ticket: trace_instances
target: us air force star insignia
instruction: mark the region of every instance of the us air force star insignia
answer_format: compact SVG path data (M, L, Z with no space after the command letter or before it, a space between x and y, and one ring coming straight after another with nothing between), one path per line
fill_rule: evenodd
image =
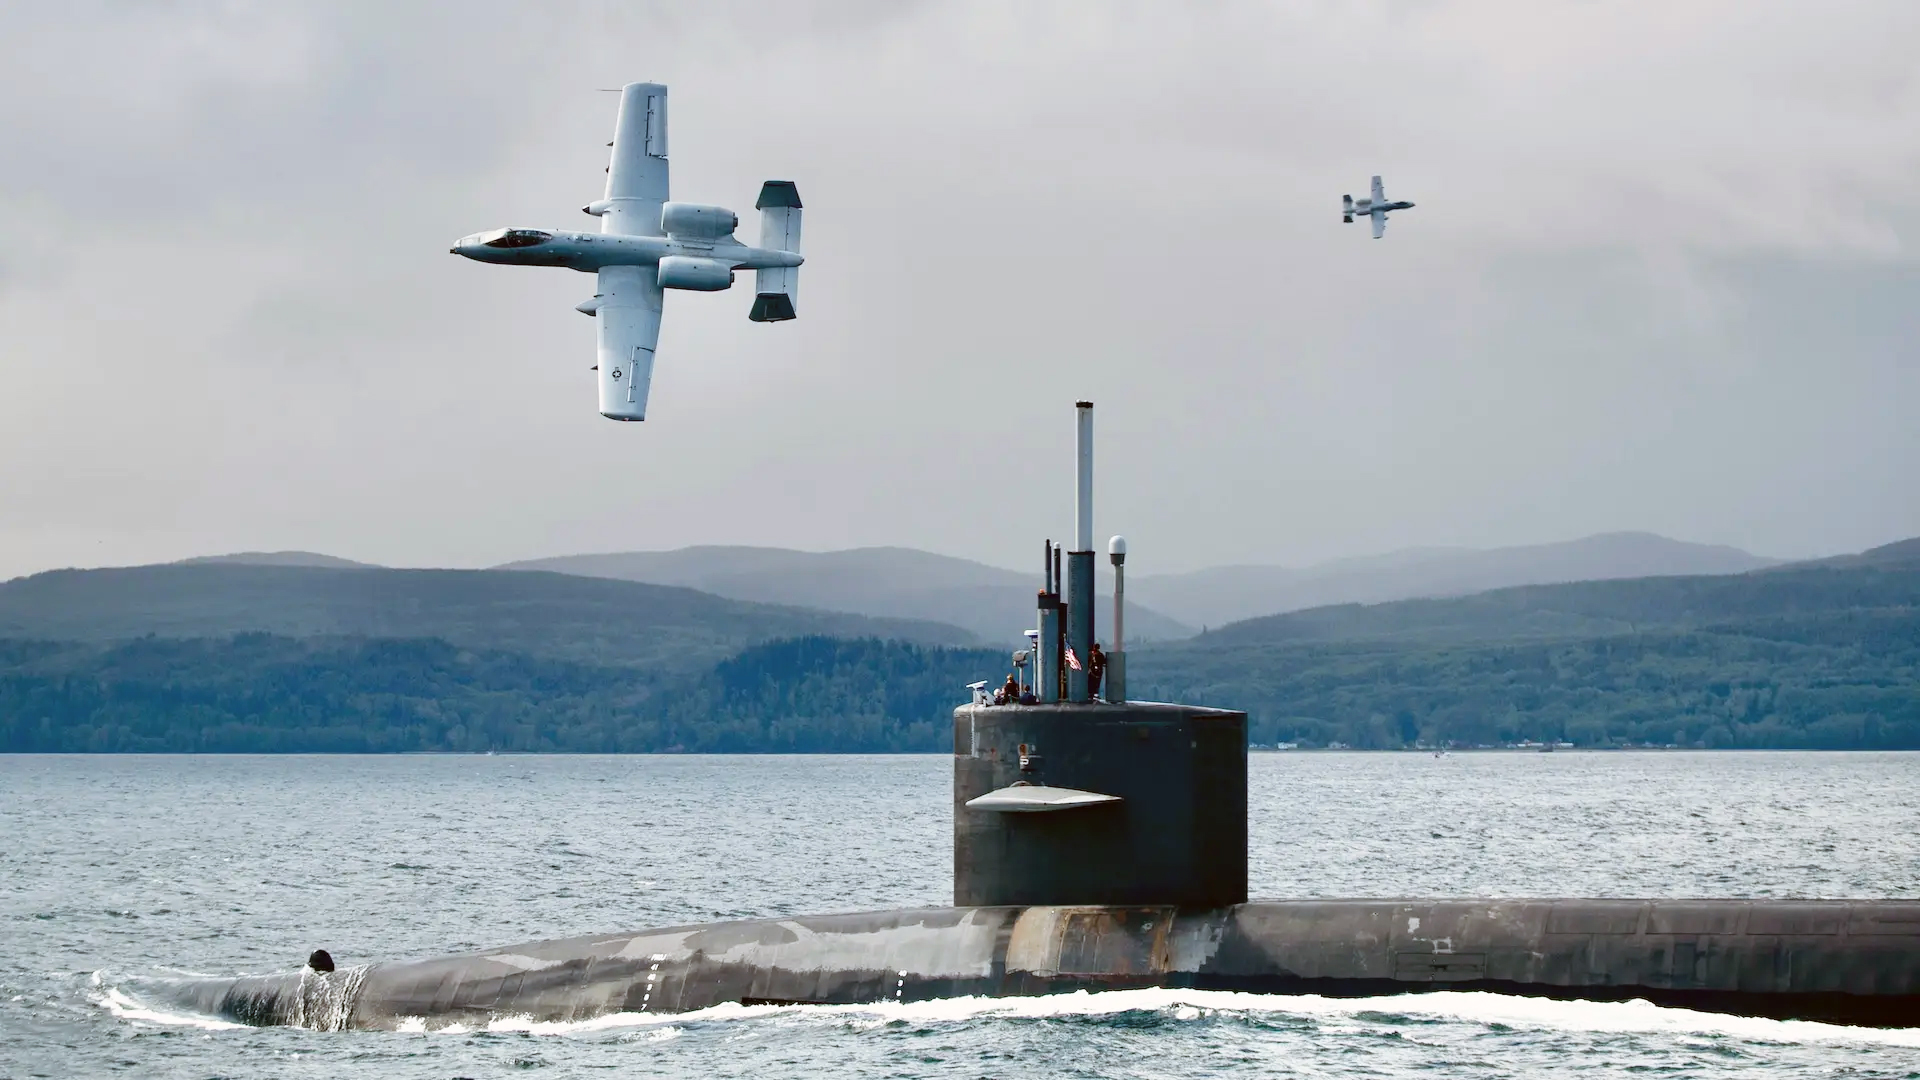
M616 367L611 374L612 378L617 379L622 378L622 371Z

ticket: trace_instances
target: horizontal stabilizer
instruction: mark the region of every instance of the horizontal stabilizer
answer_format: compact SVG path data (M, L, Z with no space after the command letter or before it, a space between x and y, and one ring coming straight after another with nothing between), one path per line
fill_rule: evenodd
M790 181L765 181L755 205L755 209L782 208L801 209L802 205L797 192L797 185Z
M796 318L796 312L791 298L788 294L779 292L765 292L757 294L749 316L751 321L761 322L786 321Z
M800 253L802 204L795 184L790 181L766 181L755 204L762 214L759 247L767 250ZM777 267L756 270L756 297L749 319L758 322L786 321L796 318L795 303L798 267Z

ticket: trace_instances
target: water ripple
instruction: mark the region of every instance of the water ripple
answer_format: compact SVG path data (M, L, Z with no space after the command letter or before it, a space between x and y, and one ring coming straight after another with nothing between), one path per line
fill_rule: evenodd
M1325 1077L1531 1077L1577 1071L1589 1077L1920 1076L1920 1034L1726 1017L1626 1003L1563 1002L1447 992L1360 1001L1170 990L849 1006L725 1006L681 1016L611 1017L572 1026L499 1021L485 1029L367 1033L245 1028L156 1009L142 989L172 975L287 969L321 946L345 966L548 937L718 919L943 904L950 895L950 760L943 757L0 757L0 1074L333 1077L350 1072L402 1078L643 1070L651 1077ZM1920 896L1920 756L1887 754L1255 754L1251 766L1253 894L1271 897L1427 895L1758 896Z

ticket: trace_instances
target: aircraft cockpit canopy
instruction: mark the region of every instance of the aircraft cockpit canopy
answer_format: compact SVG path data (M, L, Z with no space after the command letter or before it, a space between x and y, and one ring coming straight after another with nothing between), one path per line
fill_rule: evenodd
M486 246L501 248L520 248L536 246L551 240L553 234L544 231L529 229L500 229L480 236L479 241Z

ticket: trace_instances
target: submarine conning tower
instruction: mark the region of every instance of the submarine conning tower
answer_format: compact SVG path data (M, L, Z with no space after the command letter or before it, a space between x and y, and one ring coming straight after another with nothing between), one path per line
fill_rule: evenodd
M809 917L789 916L567 938L415 962L339 967L321 950L299 972L176 981L169 992L186 1007L254 1024L400 1030L428 1019L472 1026L509 1016L540 1022L576 1022L603 1015L678 1013L724 1004L850 1004L1164 986L1257 993L1366 997L1426 990L1482 991L1602 1000L1625 1000L1750 1015L1911 1028L1920 1016L1920 901L1677 899L1300 899L1248 903L1247 762L1245 713L1125 699L1122 613L1125 543L1115 537L1114 648L1101 668L1092 644L1091 404L1081 402L1075 544L1063 593L1057 552L1049 542L1031 654L1014 653L1013 694L985 695L955 711L954 829L955 907Z
M1092 537L1092 402L1076 403L1077 464L1074 547L1065 552L1065 588L1060 577L1060 550L1047 542L1033 655L1014 654L1016 672L1032 671L1015 696L989 695L976 684L975 701L954 712L954 901L957 906L1035 905L1218 908L1247 900L1247 764L1246 713L1177 704L1125 700L1124 605L1125 540L1115 536L1109 547L1115 577L1112 650L1095 654L1095 556Z

